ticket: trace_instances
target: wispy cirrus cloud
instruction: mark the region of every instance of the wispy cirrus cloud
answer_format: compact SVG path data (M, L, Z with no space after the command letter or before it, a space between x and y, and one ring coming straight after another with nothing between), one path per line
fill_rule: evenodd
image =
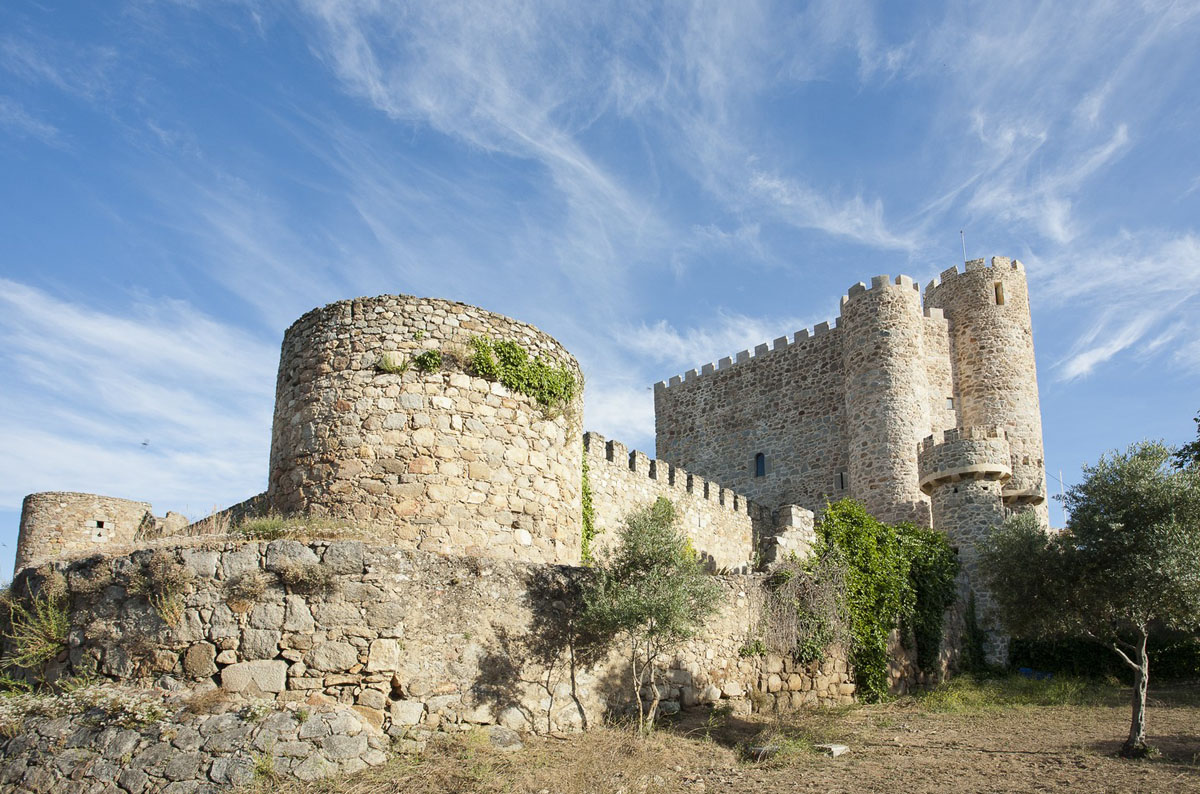
M15 453L0 458L0 505L14 509L28 490L84 490L153 501L159 509L188 510L193 517L246 496L247 483L264 481L276 350L262 340L225 325L181 302L136 300L130 312L110 313L7 279L0 279L0 366L7 384L0 398L0 432Z
M58 147L66 145L61 131L55 126L34 116L15 101L0 95L0 129L6 130L11 134L22 138L29 137L34 138L48 145Z

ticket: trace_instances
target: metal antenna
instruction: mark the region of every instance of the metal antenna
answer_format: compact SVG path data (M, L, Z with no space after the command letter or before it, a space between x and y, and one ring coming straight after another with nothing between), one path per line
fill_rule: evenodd
M967 257L965 243L965 235L963 230L960 230L960 236L962 243L963 254L964 264L967 260Z

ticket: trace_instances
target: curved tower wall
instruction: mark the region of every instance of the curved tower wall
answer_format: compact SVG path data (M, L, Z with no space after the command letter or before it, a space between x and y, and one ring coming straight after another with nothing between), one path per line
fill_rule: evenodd
M26 496L23 503L16 552L15 571L65 557L94 553L108 546L132 542L140 529L153 519L150 504L100 495L71 492L41 492Z
M933 527L945 533L957 552L961 565L960 588L968 587L975 592L977 619L985 634L985 650L989 663L1007 664L1008 637L995 614L992 599L981 575L978 559L978 544L1006 517L1002 492L1012 475L1010 445L1004 429L995 427L969 427L935 434L925 439L918 450L919 472L922 491L930 495Z
M916 446L930 431L929 388L923 343L924 319L918 290L909 277L899 276L894 283L886 275L873 278L870 290L860 283L851 288L842 303L839 327L843 332L843 355L850 494L864 503L869 512L886 522L909 520L928 527L930 520L928 501L918 486Z
M926 288L925 306L942 309L950 323L961 426L997 425L1007 429L1010 449L1012 476L1005 487L1005 499L1011 508L1034 505L1046 520L1046 491L1041 422L1028 292L1023 264L1007 258L994 257L989 265L982 260L969 261L961 273L953 267Z
M579 562L581 541L582 383L577 361L556 341L533 326L460 303L402 295L341 301L307 313L284 333L272 434L268 500L277 512L339 516L376 527L386 542L444 553L472 554L540 562ZM573 403L564 410L546 412L534 399L465 372L461 363L472 335L514 342L551 364L567 367L581 383ZM425 375L410 362L427 349L443 353L443 368ZM410 363L406 372L388 373L379 367L381 361Z

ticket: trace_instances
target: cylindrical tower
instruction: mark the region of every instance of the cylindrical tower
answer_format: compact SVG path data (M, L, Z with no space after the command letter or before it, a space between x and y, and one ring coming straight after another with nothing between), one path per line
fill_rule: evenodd
M347 518L378 530L385 541L445 553L479 555L544 562L578 563L581 543L582 381L577 361L554 339L532 326L461 303L402 295L341 301L307 313L284 333L273 425L268 499L273 509L286 513L309 513ZM565 369L577 385L568 404L544 408L535 398L479 376L470 364L472 338L513 344L551 368Z
M916 446L930 430L928 389L923 344L923 317L918 290L909 277L899 276L894 283L885 275L873 277L870 290L860 283L852 287L843 299L839 327L842 331L847 431L849 443L849 489L852 496L861 501L872 514L887 523L907 520L929 526L929 503L918 487Z
M110 546L133 541L139 530L153 526L151 504L92 494L69 492L41 492L26 496L23 503L16 553L15 572L61 558L94 553Z
M933 528L944 532L957 551L966 583L975 594L978 621L985 634L985 650L989 663L1007 664L1008 637L995 614L990 592L980 575L977 546L1005 517L1002 490L1011 477L1009 442L1003 429L995 427L969 427L933 435L923 441L918 451L921 490L930 496Z
M989 266L984 260L967 261L964 273L950 268L926 288L925 305L929 308L941 308L949 322L956 374L956 389L962 426L995 425L1007 430L1010 451L1012 476L1004 488L1005 504L1014 509L1032 505L1047 523L1046 491L1041 423L1028 291L1022 263L1006 258L994 256Z

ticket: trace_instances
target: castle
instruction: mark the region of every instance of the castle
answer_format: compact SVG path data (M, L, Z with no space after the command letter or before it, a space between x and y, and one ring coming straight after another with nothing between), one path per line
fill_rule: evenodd
M329 515L370 527L378 544L446 555L572 565L581 563L583 472L588 472L598 545L609 543L624 515L660 495L674 500L693 544L715 571L743 572L783 551L803 551L811 539L813 515L829 500L852 496L885 522L909 521L943 530L959 549L968 581L986 612L987 598L975 573L974 540L1016 508L1046 512L1042 438L1027 287L1022 263L1000 257L947 270L925 288L924 301L911 278L880 276L849 288L838 319L659 383L654 390L657 435L655 460L582 429L582 389L554 411L469 370L464 352L473 337L510 341L582 382L577 361L557 341L531 325L460 303L398 295L346 300L307 313L285 332L278 374L267 492L224 512L227 518L257 512ZM21 518L16 569L167 537L185 537L211 531L212 518L184 528L178 516L155 520L147 504L69 492L27 496ZM437 351L443 363L429 372L406 366L426 351ZM988 653L998 661L1005 653L1003 634L992 625Z

